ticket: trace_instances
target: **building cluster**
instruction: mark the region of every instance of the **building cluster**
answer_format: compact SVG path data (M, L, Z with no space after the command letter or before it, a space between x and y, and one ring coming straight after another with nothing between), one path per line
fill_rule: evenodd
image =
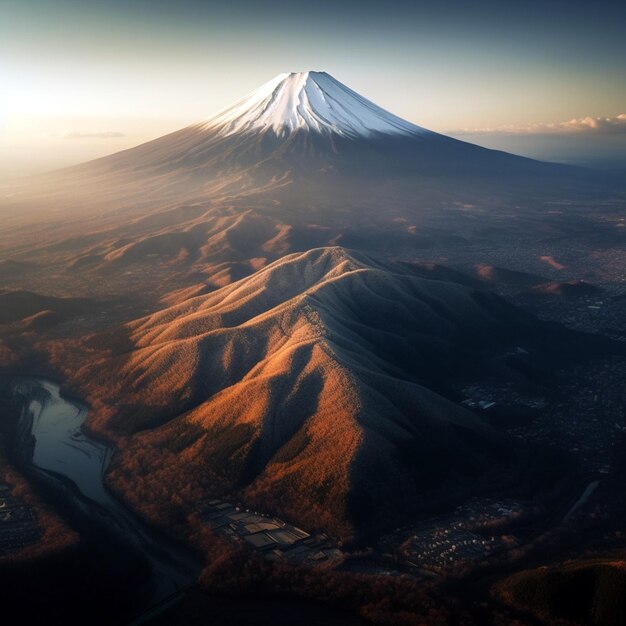
M488 383L467 385L461 390L466 397L460 404L475 410L486 412L496 406L500 407L504 406L508 407L513 406L532 410L539 410L546 407L547 403L544 397L527 395L515 388L514 383L502 383L498 381Z
M196 508L196 512L202 520L209 524L213 530L235 542L242 541L253 549L259 551L267 560L282 561L297 565L334 567L343 561L343 553L326 534L311 535L305 531L274 517L270 517L217 499L213 499L199 504Z
M387 546L380 546L392 551L400 543L400 559L410 566L416 567L426 573L442 574L461 564L474 563L481 561L498 551L511 548L517 542L513 536L502 537L494 530L499 526L523 514L527 508L522 502L510 499L504 500L481 499L471 501L455 509L452 513L423 520L419 525L410 528L410 536L406 539L407 529L400 530L385 539Z
M610 461L616 442L621 438L626 427L626 390L623 383L626 378L626 361L619 356L595 361L578 367L575 371L561 374L567 381L558 399L547 406L545 410L538 413L532 423L512 429L511 433L525 439L543 443L567 450L578 458L585 470L602 474L610 473Z
M463 562L482 560L491 554L501 543L500 539L493 537L486 538L474 533L458 527L441 527L437 524L421 526L404 546L403 551L407 562L423 569L438 573L442 573L458 563Z
M583 297L574 300L561 297L548 297L533 301L529 298L519 297L513 300L523 305L540 318L557 321L575 330L604 335L618 341L626 342L626 328L623 322L626 316L626 281L621 276L620 281L613 284L603 285L601 296Z
M18 551L23 548L36 542L40 536L40 531L35 514L30 507L24 505L11 495L9 486L0 482L0 558L7 556Z
M524 417L512 425L503 425L507 432L522 439L568 451L579 459L583 470L605 474L610 472L609 462L614 445L626 430L626 389L623 383L626 378L626 360L619 356L593 360L557 373L561 383L558 394L553 393L548 401L545 397L525 395L514 388L512 384L486 383L466 386L462 389L466 397L462 404L478 412L489 413L499 406L503 415L511 409Z

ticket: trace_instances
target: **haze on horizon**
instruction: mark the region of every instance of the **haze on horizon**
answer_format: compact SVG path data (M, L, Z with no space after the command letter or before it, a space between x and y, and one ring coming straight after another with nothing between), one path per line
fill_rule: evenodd
M61 167L128 148L209 116L237 100L283 71L324 70L386 109L418 125L483 145L543 159L610 167L626 167L626 43L623 37L626 8L609 2L495 2L483 0L471 5L459 2L355 2L300 4L273 1L260 6L250 1L224 2L141 0L132 3L65 0L3 0L0 23L0 74L8 88L0 101L0 180Z

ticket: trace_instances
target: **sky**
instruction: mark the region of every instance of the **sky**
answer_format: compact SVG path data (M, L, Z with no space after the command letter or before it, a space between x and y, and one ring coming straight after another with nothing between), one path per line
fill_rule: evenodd
M535 0L516 2L481 0L462 2L449 0L400 2L321 0L314 2L165 0L0 0L0 179L57 168L128 148L212 115L282 72L322 69L381 106L421 126L484 145L541 158L609 167L626 167L626 3Z

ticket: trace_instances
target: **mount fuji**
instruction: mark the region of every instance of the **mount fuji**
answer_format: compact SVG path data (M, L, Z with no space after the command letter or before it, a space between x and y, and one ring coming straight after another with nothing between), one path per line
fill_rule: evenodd
M77 166L43 175L5 196L0 251L6 258L37 257L40 264L73 270L110 270L127 277L130 265L157 257L173 261L166 268L169 277L171 267L202 273L216 272L216 285L221 285L285 254L320 247L341 245L371 253L411 253L419 247L482 239L485 232L523 232L535 239L551 203L604 195L606 184L583 169L545 163L472 145L423 128L402 119L371 102L325 72L281 74L230 107L209 118L139 146ZM49 243L42 247L41 231Z
M581 177L574 168L540 162L469 144L423 128L402 119L376 105L326 73L309 71L279 75L232 106L207 119L137 147L60 172L62 179L113 176L127 195L129 185L141 184L141 194L156 192L161 198L164 193L178 198L194 196L208 189L217 181L232 194L301 183L314 184L324 192L329 188L336 193L349 182L349 193L353 194L355 178L371 188L391 179L421 195L429 188L444 195L482 192L486 183L490 192L512 190L516 193L530 185L548 190L555 182L570 185Z

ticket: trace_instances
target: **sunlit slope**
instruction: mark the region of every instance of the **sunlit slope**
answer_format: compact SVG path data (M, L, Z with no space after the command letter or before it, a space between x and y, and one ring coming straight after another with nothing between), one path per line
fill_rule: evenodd
M484 359L524 341L527 346L546 338L551 331L495 296L454 283L421 278L409 265L384 265L342 248L330 247L288 256L244 279L209 294L193 297L132 323L117 334L100 337L96 343L117 350L119 356L83 373L88 386L101 385L109 397L99 409L94 428L132 435L122 451L112 479L139 491L157 479L160 485L185 484L195 498L211 493L239 493L246 501L266 505L302 523L349 534L352 529L459 496L471 487L471 480L496 473L514 457L499 437L475 416L445 397L448 379L464 369L482 368Z

